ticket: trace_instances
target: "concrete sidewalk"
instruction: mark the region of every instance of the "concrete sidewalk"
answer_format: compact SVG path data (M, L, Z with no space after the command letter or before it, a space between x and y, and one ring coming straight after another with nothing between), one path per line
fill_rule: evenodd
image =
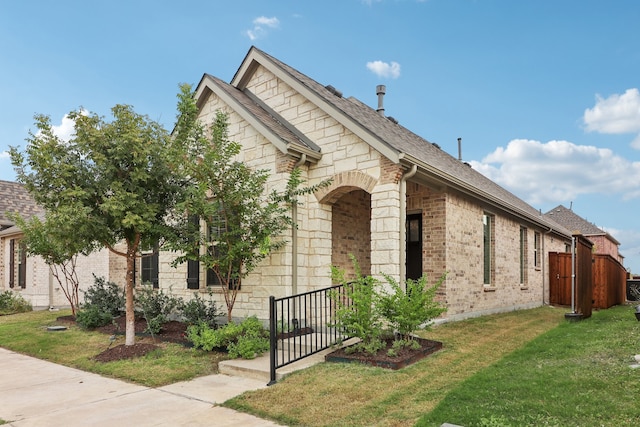
M181 382L158 388L152 388L136 385L44 361L0 348L0 418L9 422L9 426L21 427L44 426L48 427L55 426L73 427L78 426L230 426L247 427L278 426L274 423L216 405L246 391L266 387L266 381L220 374L197 378L191 381Z

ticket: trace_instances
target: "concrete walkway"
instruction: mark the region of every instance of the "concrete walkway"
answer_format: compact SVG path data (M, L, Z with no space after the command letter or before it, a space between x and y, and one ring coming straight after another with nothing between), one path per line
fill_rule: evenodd
M15 427L56 426L72 427L79 426L138 426L220 426L259 427L277 426L277 424L246 414L216 405L247 391L266 387L266 381L220 374L202 377L157 388L152 388L136 385L44 361L0 348L0 418Z

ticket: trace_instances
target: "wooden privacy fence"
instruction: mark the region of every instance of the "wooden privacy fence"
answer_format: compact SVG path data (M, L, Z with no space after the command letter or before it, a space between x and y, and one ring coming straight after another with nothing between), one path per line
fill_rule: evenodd
M610 255L598 254L594 254L593 273L593 292L594 308L600 309L604 309L624 303L626 299L626 292L625 288L626 280L626 270L619 262Z
M590 317L592 313L593 301L593 270L592 243L587 239L581 235L574 235L575 243L575 289L574 294L575 308L577 313L581 313L583 318ZM560 305L571 306L572 302L572 258L571 253L567 253L549 252L549 265L550 303Z

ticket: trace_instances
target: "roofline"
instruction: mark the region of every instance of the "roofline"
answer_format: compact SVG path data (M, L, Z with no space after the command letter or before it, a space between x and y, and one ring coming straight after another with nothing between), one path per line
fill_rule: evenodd
M465 194L473 197L492 206L500 209L529 222L554 232L559 235L569 238L571 234L560 229L547 222L542 214L535 216L501 199L468 184L461 180L419 160L405 153L400 153L401 162L409 167L415 164L418 168L418 175L424 175L429 181L436 182L444 187L451 187Z
M205 73L202 78L195 91L194 95L198 109L202 108L204 101L204 96L213 93L229 106L262 135L267 139L280 151L284 154L291 154L300 158L302 154L306 154L308 159L318 161L321 157L321 153L298 144L291 144L284 141L245 107L232 96L222 87L217 83L211 75Z
M231 85L239 89L244 91L249 80L259 65L267 63L271 65L268 69L275 75L304 96L345 127L366 142L383 155L395 163L399 163L400 157L400 152L392 147L387 143L336 106L328 101L314 90L305 85L277 64L267 55L254 46L252 46L232 80Z

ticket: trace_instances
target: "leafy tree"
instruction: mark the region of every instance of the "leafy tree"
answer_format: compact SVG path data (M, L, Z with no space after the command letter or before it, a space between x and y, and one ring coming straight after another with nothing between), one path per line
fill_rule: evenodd
M47 231L56 230L58 226L66 221L73 229L67 237L77 244L70 251L101 247L106 247L113 253L126 259L127 267L125 291L126 299L126 346L135 344L133 282L135 261L142 247L152 247L155 243L176 238L172 214L181 194L181 181L171 168L170 135L161 125L135 112L131 106L117 104L111 111L114 119L110 122L101 117L78 109L67 116L75 122L75 133L69 141L64 141L54 134L49 116L35 115L36 133L29 133L28 144L23 154L13 146L9 152L19 180L53 220L44 222Z
M198 110L189 85L183 85L180 95L181 114L174 131L175 157L182 160L179 167L181 175L190 177L184 202L179 205L183 212L200 220L190 222L186 235L175 248L185 254L176 259L176 264L189 260L198 261L215 274L226 304L228 321L232 320L232 312L242 280L264 259L273 251L280 249L286 243L280 235L294 223L288 214L290 205L297 202L296 196L312 192L322 186L329 185L328 181L312 186L300 187L304 183L297 169L292 172L286 187L282 192L266 192L266 184L270 173L266 170L254 170L235 158L241 152L241 145L228 139L228 116L221 111L217 111L214 122L206 129L197 119ZM200 227L201 220L205 227Z
M94 250L91 242L78 241L74 236L74 227L75 221L69 219L74 217L74 212L65 211L66 207L60 207L61 212L45 214L44 220L37 216L26 219L17 214L10 216L23 233L23 241L28 255L39 255L49 267L52 275L58 283L71 307L72 313L75 316L80 305L79 296L79 281L76 271L77 258L79 254L87 255Z

